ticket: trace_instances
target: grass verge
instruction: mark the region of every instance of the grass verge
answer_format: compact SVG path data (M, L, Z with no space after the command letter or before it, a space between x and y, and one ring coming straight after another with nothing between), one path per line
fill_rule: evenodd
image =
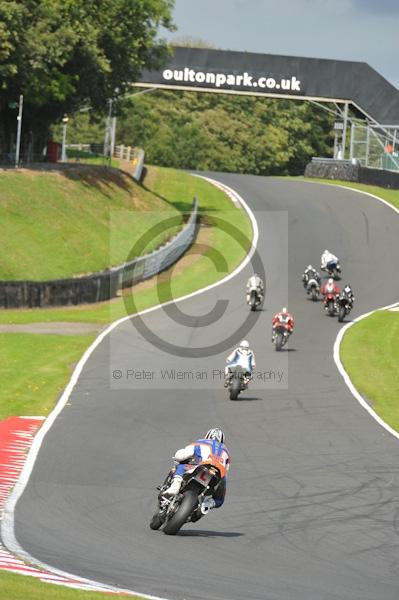
M55 401L62 391L70 377L72 368L78 359L95 337L94 335L52 335L21 333L0 333L0 370L2 384L0 390L0 420L10 416L45 416L52 410Z
M355 387L370 404L377 414L394 429L399 431L399 343L399 312L389 311L378 311L350 327L344 336L341 345L341 360Z
M27 577L4 571L0 571L0 596L1 600L106 600L117 599L121 597L133 600L142 600L140 596L122 595L115 595L107 593L95 592L71 589L58 585L39 581L32 577Z
M393 190L365 184L350 182L342 180L332 180L320 178L306 178L302 177L303 180L309 182L316 182L333 185L340 185L368 193L372 194L385 200L395 207L399 209L399 190Z

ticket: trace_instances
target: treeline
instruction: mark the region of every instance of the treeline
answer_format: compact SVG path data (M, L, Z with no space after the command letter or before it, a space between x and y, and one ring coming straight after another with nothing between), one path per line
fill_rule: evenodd
M302 174L307 163L312 156L331 156L333 143L332 130L334 117L320 107L307 102L255 97L191 92L155 90L122 102L116 110L123 114L117 120L116 144L141 146L145 149L147 162L152 164L184 169L211 170L258 174ZM82 114L70 123L68 131L68 142L102 142L104 138L104 124L93 115Z
M171 13L175 0L99 0L92 2L85 0L22 0L16 1L0 0L0 155L15 152L17 114L23 104L22 133L23 154L27 146L39 153L48 138L49 127L85 107L89 106L99 114L107 112L109 99L130 90L130 82L138 80L142 68L158 68L167 53L166 44L157 36L161 27L174 31Z

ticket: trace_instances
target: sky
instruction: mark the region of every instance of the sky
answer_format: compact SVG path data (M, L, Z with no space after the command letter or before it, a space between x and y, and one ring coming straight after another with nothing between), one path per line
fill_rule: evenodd
M178 28L176 32L162 35L171 42L189 37L206 42L215 48L275 54L366 62L399 90L399 0L175 0L174 21Z

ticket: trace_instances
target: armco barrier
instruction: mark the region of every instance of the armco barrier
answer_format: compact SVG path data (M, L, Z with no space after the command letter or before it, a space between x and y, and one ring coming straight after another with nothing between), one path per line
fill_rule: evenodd
M75 278L45 281L0 281L0 307L7 308L27 308L84 304L108 300L116 296L119 289L130 286L143 280L147 279L164 270L178 260L194 241L197 228L198 204L194 198L191 214L183 229L171 240L163 246L151 253L142 257L138 257L127 263L104 271L86 276Z
M386 188L399 189L399 173L380 169L374 169L355 164L350 161L318 158L313 158L311 162L306 166L305 175L307 177L341 180L374 185Z

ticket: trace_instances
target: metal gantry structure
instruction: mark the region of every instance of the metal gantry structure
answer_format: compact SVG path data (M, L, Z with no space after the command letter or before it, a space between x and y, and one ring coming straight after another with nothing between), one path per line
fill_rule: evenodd
M362 166L395 171L399 171L399 124L380 124L369 118L362 119L354 116L350 111L350 102L338 103L333 103L334 108L330 108L326 105L310 99L311 103L316 105L335 116L334 129L334 151L333 156L334 160L348 159Z

